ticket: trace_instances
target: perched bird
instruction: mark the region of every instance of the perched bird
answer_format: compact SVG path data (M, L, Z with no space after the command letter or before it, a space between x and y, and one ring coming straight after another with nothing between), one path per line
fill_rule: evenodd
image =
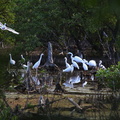
M71 72L71 74L74 70L73 64L71 64L71 65L63 70L63 72Z
M85 81L82 85L83 88L86 84L87 86L87 81Z
M99 68L104 69L105 71L106 67L103 65L102 64L102 60L100 60L99 63Z
M10 59L10 64L15 65L16 61L15 63L15 60L12 59L12 55L10 54L9 53Z
M0 21L0 29L3 30L7 30L15 34L20 34L14 30L13 29L6 26L6 23L2 24Z
M40 56L39 60L34 64L32 68L35 69L37 69L39 66L41 62L42 56L44 55L43 52Z
M67 57L64 57L66 66L66 68L71 66L70 65L67 61Z
M86 72L88 69L88 67L83 61L82 65L83 63L83 68Z
M97 68L97 64L95 60L91 60L88 62L87 60L86 64L90 66L89 67L95 68L96 66Z
M41 62L42 56L44 55L43 52L40 56L39 60L34 64L32 68L35 69L36 69L36 76L37 74L37 70Z
M78 66L77 62L74 61L73 58L71 58L73 66L74 67L78 69L79 69L79 64Z
M71 60L72 58L75 62L80 63L84 62L83 61L82 58L78 57L80 56L74 56L73 58L73 53L69 52L67 53L71 55Z

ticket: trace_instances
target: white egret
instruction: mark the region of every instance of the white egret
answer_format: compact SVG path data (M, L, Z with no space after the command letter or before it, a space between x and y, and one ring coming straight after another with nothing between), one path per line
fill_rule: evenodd
M89 62L87 61L86 63L88 66L93 68L97 67L97 64L95 60L90 60Z
M15 63L15 60L12 59L12 55L10 54L9 53L10 59L10 64L15 65L16 61Z
M78 69L79 69L79 64L78 66L77 62L73 61L73 58L71 58L73 66L74 67Z
M74 87L73 84L72 84L68 82L64 82L63 85L66 87L73 88Z
M14 30L13 29L6 26L6 23L2 24L0 21L0 29L3 30L7 30L15 34L20 34Z
M82 85L83 88L86 84L87 86L87 81L85 81Z
M39 66L41 62L42 56L44 55L43 52L40 56L39 60L34 64L32 68L35 69L36 69L36 74L37 76L37 71Z
M67 57L64 57L66 66L66 68L71 66L70 65L67 61Z
M73 64L71 64L71 65L63 70L63 72L71 72L71 74L74 70Z
M106 67L102 64L102 60L100 60L99 63L99 68L104 69L105 71Z
M80 83L81 81L81 79L79 75L78 76L70 77L69 83L74 84L76 83Z
M73 58L73 53L69 52L67 53L71 55L71 60L72 58L75 62L80 63L84 62L83 61L82 58L78 57L80 56L74 56Z
M88 67L83 61L82 65L83 63L83 68L86 72L88 69Z

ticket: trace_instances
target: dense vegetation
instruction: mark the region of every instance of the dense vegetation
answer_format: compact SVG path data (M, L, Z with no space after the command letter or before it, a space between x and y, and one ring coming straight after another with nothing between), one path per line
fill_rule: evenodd
M48 41L50 41L57 45L62 49L66 48L67 49L70 44L76 45L79 50L83 52L83 45L81 44L83 41L87 41L91 44L92 48L97 52L99 56L103 56L105 54L114 64L116 59L119 59L120 48L119 50L120 38L119 34L120 32L120 25L119 27L120 22L119 13L120 7L119 9L120 2L117 0L113 2L112 0L83 0L66 0L29 0L31 1L25 0L1 0L0 5L1 3L0 9L1 13L0 17L0 21L4 23L6 22L8 26L14 27L21 35L14 35L6 31L0 31L0 41L2 42L11 44L17 46L18 51L22 51L23 52L27 51L29 52L33 50L39 46L45 46Z

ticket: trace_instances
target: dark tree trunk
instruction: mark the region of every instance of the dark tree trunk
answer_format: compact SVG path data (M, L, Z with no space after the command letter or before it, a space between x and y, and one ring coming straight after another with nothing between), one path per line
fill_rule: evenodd
M48 44L48 57L46 63L45 62L44 67L48 70L53 70L51 71L55 70L59 70L58 66L55 64L54 65L53 58L53 52L52 45L49 41Z

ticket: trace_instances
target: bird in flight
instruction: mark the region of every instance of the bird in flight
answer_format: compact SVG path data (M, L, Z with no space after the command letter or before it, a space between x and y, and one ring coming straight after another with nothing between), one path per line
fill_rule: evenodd
M2 24L0 21L0 29L3 30L7 30L15 34L19 34L19 32L18 32L13 29L6 26L6 23Z

